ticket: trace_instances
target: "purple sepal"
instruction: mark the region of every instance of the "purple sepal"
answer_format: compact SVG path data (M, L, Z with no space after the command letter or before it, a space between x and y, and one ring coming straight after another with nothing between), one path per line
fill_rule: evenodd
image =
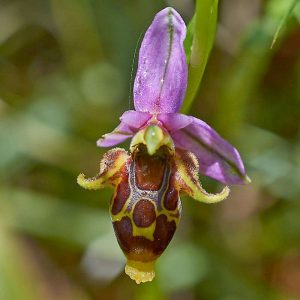
M134 111L132 109L131 111L127 111L123 113L124 114L120 117L121 123L110 133L106 134L101 138L97 141L97 146L102 147L110 147L114 146L123 142L134 135L138 130L146 124L151 117L151 115L146 113Z
M192 123L186 127L173 133L172 137L177 147L190 151L196 155L198 159L200 172L207 176L211 177L225 184L244 184L247 182L247 178L242 160L237 150L225 140L214 130L206 123L194 117L188 117L192 119Z
M187 66L183 43L186 33L186 26L180 15L172 8L168 7L158 13L145 34L140 50L139 55L138 68L134 84L134 104L137 111L147 112L155 114L160 113L174 113L179 111L185 94L187 83Z

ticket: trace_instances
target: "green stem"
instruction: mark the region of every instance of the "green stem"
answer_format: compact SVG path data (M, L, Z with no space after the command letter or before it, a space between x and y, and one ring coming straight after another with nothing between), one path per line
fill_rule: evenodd
M189 110L195 98L202 79L207 62L213 45L215 36L218 10L218 0L197 0L196 5L196 11L193 22L194 22L194 29L187 33L193 35L191 46L187 51L187 56L189 60L188 83L186 95L182 110L183 113L187 113Z

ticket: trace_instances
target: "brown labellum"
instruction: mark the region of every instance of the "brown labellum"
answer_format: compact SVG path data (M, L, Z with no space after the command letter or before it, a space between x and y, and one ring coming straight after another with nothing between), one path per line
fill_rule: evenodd
M176 230L181 214L181 203L179 197L179 192L184 192L199 201L207 203L216 203L228 197L229 190L226 186L219 194L210 194L205 191L198 180L198 172L199 166L198 161L193 153L180 149L175 150L172 140L165 130L156 125L149 125L137 133L132 140L129 155L125 150L118 148L113 149L107 152L101 161L99 174L91 178L86 178L84 174L80 174L77 179L78 184L87 189L100 189L106 186L114 187L115 191L110 206L110 213L117 240L127 259L125 271L130 277L138 283L150 281L155 277L154 266L155 261L163 252L170 242Z
M179 197L179 192L175 189L174 184L175 177L173 159L167 148L163 147L154 155L150 156L142 144L135 151L123 169L121 179L115 191L111 204L111 217L113 222L113 226L120 246L127 258L127 264L125 270L128 275L138 283L152 280L155 275L154 270L154 262L162 253L167 247L173 236L180 218L181 212L181 205Z

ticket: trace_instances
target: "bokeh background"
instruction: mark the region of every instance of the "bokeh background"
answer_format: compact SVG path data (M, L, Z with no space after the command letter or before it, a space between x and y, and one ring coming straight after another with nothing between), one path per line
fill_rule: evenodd
M175 237L157 264L157 276L154 282L138 286L123 273L124 259L113 234L108 213L108 204L113 190L87 191L76 185L76 177L81 171L91 176L97 173L104 150L96 147L95 140L115 127L122 112L132 107L131 87L135 72L134 54L141 36L150 23L156 12L168 5L174 6L188 23L194 12L194 1L102 0L0 0L0 300L101 299L202 299L206 300L273 299L300 299L300 26L300 4L286 19L275 44L271 49L271 43L277 28L293 1L287 0L220 0L218 29L215 44L200 88L190 113L208 122L239 149L253 183L247 186L233 187L230 199L215 205L205 205L183 197L183 217ZM201 178L204 186L211 191L221 189L212 180Z

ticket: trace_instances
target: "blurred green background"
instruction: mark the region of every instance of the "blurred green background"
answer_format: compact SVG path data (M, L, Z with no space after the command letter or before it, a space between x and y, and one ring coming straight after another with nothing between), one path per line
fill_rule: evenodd
M100 160L105 150L96 147L95 142L101 135L110 131L118 124L118 119L123 111L133 107L130 84L135 73L134 53L139 39L150 23L156 12L168 5L175 7L188 23L194 12L194 1L102 0L0 0L0 300L64 299L202 299L206 300L265 299L300 299L300 26L300 5L287 15L294 0L224 0L219 2L219 16L216 40L201 86L190 113L208 122L239 149L253 183L249 186L232 187L231 197L222 203L209 206L183 197L183 217L174 239L157 264L157 277L152 283L137 285L123 273L124 259L113 234L107 207L113 190L88 192L76 185L76 177L81 171L91 176L97 173ZM205 187L212 191L220 188L211 180L201 178ZM280 23L284 24L272 49L272 40Z

